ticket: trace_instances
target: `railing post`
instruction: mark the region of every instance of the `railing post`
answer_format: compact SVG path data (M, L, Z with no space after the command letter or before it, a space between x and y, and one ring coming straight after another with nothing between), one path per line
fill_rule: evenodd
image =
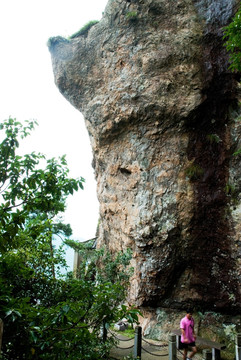
M236 360L241 360L241 333L239 333L236 335L235 344Z
M221 358L221 353L219 349L212 348L212 360L220 360Z
M169 360L176 360L177 356L175 355L177 355L176 340L176 335L172 334L170 334L169 337Z
M141 355L142 339L142 328L140 326L136 326L135 331L134 348L134 352L133 354L135 359L137 358L141 360Z
M205 360L212 360L212 351L208 349L204 349L202 353L202 359Z

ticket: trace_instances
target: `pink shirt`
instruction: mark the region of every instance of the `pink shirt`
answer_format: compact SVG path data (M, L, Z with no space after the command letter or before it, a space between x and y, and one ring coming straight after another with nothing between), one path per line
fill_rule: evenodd
M194 326L194 320L192 317L190 320L185 316L182 320L181 318L180 327L182 329L184 329L187 340L188 338L188 343L195 342L195 340L193 336ZM183 335L181 335L181 342L184 343L185 343Z

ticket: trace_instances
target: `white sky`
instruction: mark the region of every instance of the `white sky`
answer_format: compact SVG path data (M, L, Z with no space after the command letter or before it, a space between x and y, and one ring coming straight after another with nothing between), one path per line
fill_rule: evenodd
M73 231L73 238L85 240L94 237L98 219L98 209L99 205L96 196L96 186L91 165L92 157L89 140L82 115L60 94L54 83L50 54L46 45L49 37L61 35L67 37L77 31L90 20L99 20L108 0L0 0L0 32L1 36L0 75L0 121L12 116L20 121L34 119L38 120L39 126L25 141L24 153L35 151L44 153L48 158L67 154L68 165L71 172L70 176L77 177L81 176L86 179L85 190L69 198L69 204L65 217L65 221L71 224Z

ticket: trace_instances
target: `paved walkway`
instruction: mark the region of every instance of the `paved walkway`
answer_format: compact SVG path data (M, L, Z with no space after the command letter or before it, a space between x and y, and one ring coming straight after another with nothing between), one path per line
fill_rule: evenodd
M163 345L167 345L167 343L159 342L148 339L149 340L142 339L142 354L141 359L144 360L168 360L168 346L162 347L160 346ZM126 356L133 354L133 350L134 340L120 334L116 335L120 341L117 347L113 348L110 353L111 359L122 359Z

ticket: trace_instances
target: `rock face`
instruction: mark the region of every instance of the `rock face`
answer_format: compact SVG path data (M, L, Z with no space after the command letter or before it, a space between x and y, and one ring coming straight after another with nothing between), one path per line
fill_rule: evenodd
M240 155L232 156L241 145L240 139L241 125L234 119L238 116L236 107L238 92L235 76L228 71L228 57L222 43L222 28L230 21L238 2L233 0L110 0L101 21L90 29L88 34L68 40L59 37L50 39L49 44L56 84L62 94L84 115L92 146L100 207L99 246L106 244L112 252L128 248L133 249L133 264L135 271L131 284L129 301L140 306L182 308L187 305L193 305L198 309L231 312L241 310L240 282L241 278L240 258L241 240L241 206L238 195L241 186Z

